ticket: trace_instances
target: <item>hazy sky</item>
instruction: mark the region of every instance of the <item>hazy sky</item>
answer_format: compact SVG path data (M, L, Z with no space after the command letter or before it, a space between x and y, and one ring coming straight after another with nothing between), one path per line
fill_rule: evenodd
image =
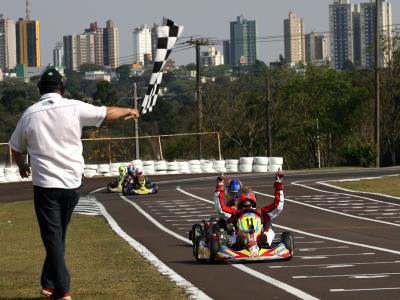
M42 65L52 62L52 51L57 41L61 41L64 35L81 33L92 22L97 21L100 27L105 27L106 20L112 19L120 31L120 56L127 56L133 54L133 41L132 32L134 28L142 24L161 23L163 15L184 26L183 36L197 35L222 39L229 39L229 22L235 20L238 15L242 15L249 20L256 20L258 31L257 36L262 37L274 35L283 35L283 19L287 18L289 11L293 11L298 17L304 18L306 32L313 30L321 32L329 30L329 14L328 6L334 0L202 0L198 1L190 0L154 0L149 1L115 0L30 0L31 19L40 19L41 29ZM15 20L25 16L25 0L0 0L0 13ZM259 58L265 62L274 61L283 51L283 41L277 41L260 43L260 49ZM195 61L195 53L194 49L172 53L172 58L176 60L179 65ZM394 25L400 23L400 4L398 0L392 0L393 18ZM353 0L353 3L367 2L370 0Z

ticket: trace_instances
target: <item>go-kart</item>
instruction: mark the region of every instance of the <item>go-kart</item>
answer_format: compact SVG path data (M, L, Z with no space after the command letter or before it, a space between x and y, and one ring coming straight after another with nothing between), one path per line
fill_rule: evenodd
M107 187L107 191L110 192L114 193L121 192L122 192L123 183L121 181L115 180L117 181L108 184Z
M134 175L127 174L124 179L122 186L122 194L125 195L142 195L153 194L157 193L158 189L158 187L154 184L150 183L144 175L132 176Z
M262 234L263 230L262 218L255 209L246 209L241 212L237 219L236 224L228 224L225 229L213 218L202 223L204 224L194 224L189 234L189 238L193 241L193 254L197 261L226 262L261 261L284 260L288 260L293 257L294 249L294 238L291 232L283 232L280 241L274 242L269 246L264 238ZM236 232L236 241L232 242L232 236L228 232L233 230Z

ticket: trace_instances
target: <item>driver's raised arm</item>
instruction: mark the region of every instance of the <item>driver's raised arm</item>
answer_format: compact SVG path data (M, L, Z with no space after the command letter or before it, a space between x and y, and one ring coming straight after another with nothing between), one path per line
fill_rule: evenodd
M217 178L217 182L216 189L214 195L214 201L215 209L218 215L226 220L230 218L235 212L235 208L233 207L226 206L225 201L225 191L224 178L220 176Z
M283 171L279 170L276 174L276 178L274 186L275 188L275 193L274 202L266 206L261 209L263 213L265 213L271 218L269 219L273 219L276 217L282 212L284 205L284 196L282 179L284 175Z

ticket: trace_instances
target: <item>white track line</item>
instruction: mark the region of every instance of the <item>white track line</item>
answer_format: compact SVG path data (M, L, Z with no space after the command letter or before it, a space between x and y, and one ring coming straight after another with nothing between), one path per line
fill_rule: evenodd
M305 299L314 300L318 299L306 293L305 292L280 281L240 264L236 264L231 266L260 279L267 283L275 286L301 299ZM124 196L120 195L123 200L133 206L144 216L157 227L167 233L180 240L186 242L184 243L193 244L190 240L184 237L165 227L146 212L138 205L130 200Z
M355 181L371 179L376 179L386 177L388 176L379 176L381 177L365 178L359 178L348 180L350 179L332 180L322 181L316 182L316 183L327 186L333 188L341 190L348 192L358 193L363 194L367 194L380 196L395 199L400 200L400 197L393 196L385 194L372 192L358 191L344 188L329 184L326 182L342 182ZM390 175L393 176L399 176L400 174L393 174L395 175Z
M400 227L400 224L378 220L366 218L349 214L343 213L341 212L328 209L313 205L293 200L289 199L285 197L285 201L305 206L314 208L320 210L344 216L363 220L373 222ZM255 191L253 192L264 196L273 197L273 196L263 193ZM309 188L311 187L304 186L302 187L306 187ZM381 202L387 204L389 203L383 202ZM315 188L310 188L312 189L314 189ZM294 184L296 183L291 183ZM298 185L301 186L303 185Z
M400 261L386 261L384 262L370 262L358 263L360 262L352 263L345 263L331 264L327 263L323 264L313 264L293 265L273 265L267 267L269 268L297 268L310 267L331 268L339 268L352 267L356 265L361 265L382 264L396 264L400 263Z
M183 288L190 296L190 298L197 299L205 300L212 299L207 295L188 281L174 271L165 264L160 260L151 252L145 247L130 236L120 228L118 224L107 211L103 205L98 202L100 210L113 230L122 238L126 241L147 260L163 275L168 277L179 286Z
M309 236L315 237L319 239L329 240L332 241L361 247L376 250L400 255L400 251L383 248L364 244L352 242L334 238L328 237L307 232L299 230L289 227L276 224L274 224L274 226L280 228ZM181 189L181 188L177 187L177 190L187 195L197 199L208 203L213 204L213 201L208 200L204 198L197 196ZM275 197L267 194L262 194L268 197L274 198ZM400 226L400 223L395 225ZM297 240L300 237L296 237ZM287 200L285 197L285 201ZM259 192L254 192L257 193Z
M375 288L357 289L330 289L330 292L350 292L367 291L373 291L390 290L400 290L400 287L389 287L387 288Z
M391 275L400 275L400 273L396 272L397 273L370 273L364 274L349 274L329 275L310 275L312 276L304 275L292 276L292 278L297 279L302 279L321 278L332 278L347 277L350 279L359 279L372 278L376 278L391 277Z

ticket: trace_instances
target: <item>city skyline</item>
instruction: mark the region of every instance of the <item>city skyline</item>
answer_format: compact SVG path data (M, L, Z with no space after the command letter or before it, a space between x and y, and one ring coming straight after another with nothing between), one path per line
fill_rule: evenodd
M249 0L244 7L238 0L224 0L216 2L206 0L201 3L183 3L177 0L172 0L167 3L159 0L157 5L146 3L141 3L140 8L132 2L125 0L118 0L111 3L104 1L96 1L96 8L94 12L90 1L81 3L76 0L65 2L43 0L39 1L31 1L30 7L31 13L31 19L38 19L41 24L41 34L42 66L51 63L53 55L52 51L58 41L62 41L63 35L79 34L93 22L104 23L111 18L119 29L120 47L120 56L125 57L133 54L132 39L132 33L135 28L143 24L151 26L155 23L160 23L163 16L169 17L185 28L183 36L194 35L213 38L220 40L229 39L229 24L242 14L244 18L257 21L258 37L264 38L260 41L258 57L266 63L277 60L280 54L284 55L283 27L282 23L290 10L304 19L305 33L312 31L329 32L329 4L333 4L333 0L307 0L307 6L304 1L283 0L278 3L258 3L261 1ZM0 13L15 21L25 16L25 1L21 0L8 1ZM178 65L194 62L194 48L184 51L178 51L172 54L171 58L177 61ZM400 24L400 13L395 2L391 1L393 8L393 24ZM368 0L362 1L352 1L352 3L368 2ZM217 49L222 50L222 44L217 46ZM279 36L275 39L267 38L272 36Z

